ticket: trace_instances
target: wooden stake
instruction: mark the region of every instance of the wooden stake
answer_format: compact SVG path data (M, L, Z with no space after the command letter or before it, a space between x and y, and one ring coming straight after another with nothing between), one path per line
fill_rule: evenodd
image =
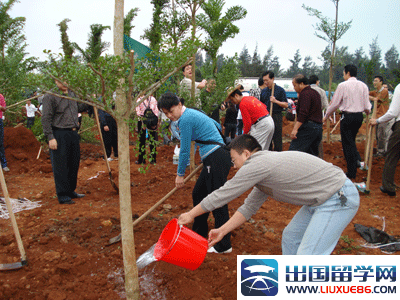
M272 118L273 107L273 103L274 102L270 101L270 109L269 113L271 116ZM274 89L275 83L273 83L271 94L271 96L274 96Z
M368 171L366 187L366 191L368 194L370 190L369 189L370 181L371 177L372 165L373 149L376 132L376 126L373 126L369 138L369 147L368 166ZM374 100L374 107L372 117L374 119L376 118L377 108L377 100Z
M369 129L370 131L369 124L369 116L366 116L366 136L365 143L364 160L365 164L367 164L368 160L368 156L369 152L368 148L370 144L369 141L369 134L370 136Z
M331 134L335 131L337 127L340 123L340 118L339 120L333 128L331 132L329 133Z
M96 107L94 107L94 113L97 126L101 142L102 147L104 154L104 159L106 163L110 178L111 184L116 191L119 192L119 188L118 187L113 180L111 170L109 163L107 159L106 151L102 135L99 119L98 115L98 111Z
M37 159L39 159L41 153L42 147L43 146L40 146L36 160Z
M27 262L27 259L20 234L12 208L11 203L9 197L8 191L5 180L3 172L3 171L0 167L0 179L1 185L7 208L9 214L13 229L17 242L18 247L21 255L21 262L24 266Z

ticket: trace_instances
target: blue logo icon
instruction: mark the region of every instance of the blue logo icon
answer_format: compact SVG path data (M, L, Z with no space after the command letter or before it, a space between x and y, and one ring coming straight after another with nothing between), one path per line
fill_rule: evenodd
M276 260L272 259L244 259L241 264L241 292L243 296L275 296L278 292L278 264Z

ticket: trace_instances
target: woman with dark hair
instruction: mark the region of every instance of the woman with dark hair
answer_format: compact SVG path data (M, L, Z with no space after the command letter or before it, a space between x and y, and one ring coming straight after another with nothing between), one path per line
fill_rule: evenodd
M269 151L259 151L263 148L252 135L240 135L230 143L232 161L238 170L235 176L222 187L209 195L190 211L181 215L177 221L181 225L189 223L196 217L228 203L253 187L252 191L242 205L227 223L221 227L210 231L209 236L209 246L212 246L224 236L250 219L270 196L279 201L302 206L282 233L282 255L329 255L335 247L343 231L356 214L359 206L359 194L357 189L340 168L307 153L296 151L273 152Z
M138 156L138 160L134 162L137 164L145 164L146 162L145 156L146 152L145 147L146 149L146 140L149 139L149 144L150 152L147 157L148 157L151 164L156 164L156 148L155 144L158 139L157 128L147 128L143 121L144 114L147 108L149 108L153 111L154 115L159 116L159 112L156 97L150 96L146 99L136 107L136 113L139 118L138 123L138 137L139 143ZM137 100L139 103L142 99L142 97ZM147 131L148 137L146 137L146 129Z
M229 152L223 148L224 144L220 126L217 122L209 117L204 113L194 109L186 108L175 94L171 93L164 93L158 102L158 106L171 121L177 121L177 131L178 129L181 144L177 174L175 182L177 188L182 188L184 185L184 178L186 167L189 164L191 143L194 140L199 147L199 153L203 163L203 168L196 183L192 193L194 207L198 204L210 193L224 185L230 170L231 164ZM207 238L208 230L208 213L195 218L192 229L197 233ZM221 207L212 211L215 219L215 228L219 228L229 220L229 213L227 205L222 205ZM209 252L220 253L227 253L232 252L230 240L230 234L228 233L213 247L208 250Z

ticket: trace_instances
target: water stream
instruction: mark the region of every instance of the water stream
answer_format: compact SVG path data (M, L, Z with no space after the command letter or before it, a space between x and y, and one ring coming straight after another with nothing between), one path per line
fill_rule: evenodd
M154 256L154 251L156 244L155 244L151 247L138 258L136 263L138 268L138 270L142 269L153 262L157 261L156 260L156 258Z

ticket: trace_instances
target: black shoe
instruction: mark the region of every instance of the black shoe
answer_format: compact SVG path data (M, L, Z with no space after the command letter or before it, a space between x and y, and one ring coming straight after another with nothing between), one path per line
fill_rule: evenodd
M62 197L58 197L59 203L62 204L75 204L75 203L70 197L66 196L60 196Z
M381 186L380 187L381 192L388 194L390 196L396 196L396 192L392 192L385 189L383 188L385 187Z
M79 194L74 191L75 192L72 192L70 197L73 199L76 198L82 198L86 195L84 194Z

